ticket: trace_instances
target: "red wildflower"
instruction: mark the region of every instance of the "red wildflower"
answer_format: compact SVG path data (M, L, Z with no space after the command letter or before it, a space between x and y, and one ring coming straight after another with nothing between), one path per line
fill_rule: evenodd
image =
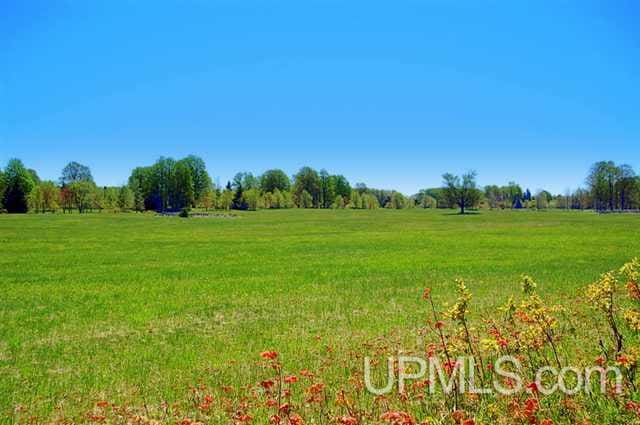
M458 410L457 410L453 412L452 415L453 418L456 423L460 423L464 420L465 416L465 415L464 411Z
M429 288L425 288L423 292L422 299L424 300L428 300L430 297L431 293L431 289Z
M627 410L634 412L636 415L640 416L640 402L628 401L625 406Z
M298 376L292 375L284 378L284 382L289 384L298 382L299 380Z
M264 388L266 390L268 390L274 386L274 381L272 380L265 380L261 382L260 381L260 386Z
M277 400L273 399L268 399L265 403L267 407L275 407L277 404Z
M627 367L630 363L629 358L624 355L619 355L616 360L618 364L619 364L624 367Z
M537 421L536 420L535 416L539 408L539 404L537 400L533 398L530 398L525 401L525 405L524 410L523 412L527 420L531 423L535 423Z
M346 415L340 417L336 419L339 425L358 425L358 423L357 419L351 416L346 416Z
M106 417L103 415L91 414L86 415L88 416L89 421L93 422L97 422L101 423L105 421Z
M311 394L317 394L321 392L324 388L326 386L322 383L317 383L312 385L311 385L308 390Z
M308 378L313 379L315 375L313 373L306 369L304 369L300 371L300 375Z
M640 288L637 282L631 281L629 281L626 285L626 287L628 291L630 297L635 300L640 300Z
M278 353L275 351L265 351L260 353L260 357L264 358L265 359L274 360L278 357Z
M300 416L296 415L291 415L293 416L289 417L289 424L292 425L301 425L304 423L302 418Z
M234 416L234 420L236 424L242 424L249 423L253 421L253 417L247 414L244 414L239 412Z
M290 405L287 403L285 403L279 406L279 411L285 414L288 414L290 411Z
M408 413L401 411L391 411L384 413L380 418L392 425L413 425L416 423L413 419Z

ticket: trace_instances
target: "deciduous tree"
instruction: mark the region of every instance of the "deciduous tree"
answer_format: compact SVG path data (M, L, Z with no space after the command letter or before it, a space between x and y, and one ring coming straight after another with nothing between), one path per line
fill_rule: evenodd
M73 183L85 181L86 182L92 182L94 181L89 167L73 161L66 165L62 171L60 179L60 183L62 187L69 185Z
M460 177L449 173L443 174L443 193L450 203L457 205L460 209L460 213L464 214L466 208L471 208L478 204L480 197L480 193L476 186L476 175L475 171L469 171Z
M260 187L263 192L269 192L273 193L277 190L282 191L286 191L290 190L290 180L286 173L279 169L272 169L264 172L260 178Z

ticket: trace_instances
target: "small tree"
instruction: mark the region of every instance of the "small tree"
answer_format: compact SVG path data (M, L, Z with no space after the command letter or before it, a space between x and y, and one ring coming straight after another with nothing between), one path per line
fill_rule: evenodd
M549 201L548 199L547 192L546 192L542 190L537 192L535 196L536 206L537 209L544 209L548 208Z
M365 193L361 196L364 202L367 209L378 209L380 206L379 202L376 196L375 196L371 194Z
M81 213L86 212L87 209L91 208L92 204L92 195L94 194L95 186L93 182L87 181L76 181L68 186L69 190L70 190L73 204L80 214Z
M204 192L200 199L200 206L206 210L204 211L208 211L210 209L215 207L216 201L216 194L214 190L210 188Z
M41 185L35 185L31 191L29 195L28 200L29 210L33 211L37 213L42 211L44 213L44 209L42 208L43 200L42 192L40 186Z
M63 210L63 213L70 212L72 211L74 205L73 200L73 193L69 187L63 187L60 191L60 200L59 202Z
M138 185L136 185L133 192L134 198L134 205L133 205L136 212L143 212L145 209L144 199L144 195L141 187L138 183Z
M40 184L40 188L42 193L42 206L44 211L55 211L58 207L58 203L60 196L60 190L53 181L45 181Z
M226 210L230 210L233 204L233 199L234 195L232 190L230 189L225 189L222 193L219 199L219 208L222 209Z
M252 210L257 210L259 206L260 195L258 189L252 188L244 192L243 197L244 201L247 206L247 209Z
M349 208L358 209L364 208L363 207L361 197L358 191L352 191L351 196L351 201L349 204ZM340 196L342 195L337 195Z
M470 171L462 175L462 178L449 173L443 174L443 193L445 197L451 205L457 205L460 209L460 214L465 214L465 208L471 208L478 204L480 197L480 192L476 186L476 171Z
M126 186L122 186L119 191L118 198L118 206L121 211L129 210L133 208L134 204L134 196L130 189Z
M299 198L299 204L298 202L299 207L304 208L312 208L314 207L312 195L307 191L303 190Z

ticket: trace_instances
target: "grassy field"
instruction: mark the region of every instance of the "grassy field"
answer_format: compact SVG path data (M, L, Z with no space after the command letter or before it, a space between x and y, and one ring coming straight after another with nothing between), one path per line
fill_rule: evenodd
M321 368L318 349L329 346L336 354L358 349L363 342L398 329L417 329L425 315L420 299L422 287L431 286L438 301L453 301L452 282L455 277L465 277L474 294L475 315L486 315L519 290L518 281L522 272L536 277L542 297L569 305L598 275L640 254L640 216L567 212L490 212L461 216L445 211L276 210L241 213L235 218L181 218L134 214L40 215L0 216L0 416L8 422L30 416L79 418L99 400L141 406L184 398L189 385L204 381L213 386L223 382L238 386L260 379L255 364L261 351L275 349L292 369ZM328 372L336 381L346 377L346 371L339 366Z

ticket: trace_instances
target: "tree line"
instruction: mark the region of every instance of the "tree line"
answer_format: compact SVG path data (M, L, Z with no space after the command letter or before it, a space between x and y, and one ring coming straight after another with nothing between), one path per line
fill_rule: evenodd
M40 179L36 171L28 168L18 159L11 159L4 169L0 169L0 212L19 213L34 212L77 211L81 213L106 210L119 211L150 211L167 212L188 210L192 208L234 210L294 208L349 208L354 209L459 208L462 213L469 209L484 208L497 209L544 208L587 209L618 211L640 209L640 179L628 164L617 165L611 161L598 162L592 166L585 181L586 187L556 195L541 189L533 193L512 181L503 186L491 185L478 188L474 171L459 175L444 173L442 187L425 189L412 196L406 196L398 191L371 188L360 182L352 186L344 176L305 166L291 177L280 169L271 169L256 177L250 172L239 172L221 188L214 184L202 159L193 154L178 160L162 157L152 165L133 168L126 185L115 187L97 185L88 166L72 161L64 167L57 182Z

